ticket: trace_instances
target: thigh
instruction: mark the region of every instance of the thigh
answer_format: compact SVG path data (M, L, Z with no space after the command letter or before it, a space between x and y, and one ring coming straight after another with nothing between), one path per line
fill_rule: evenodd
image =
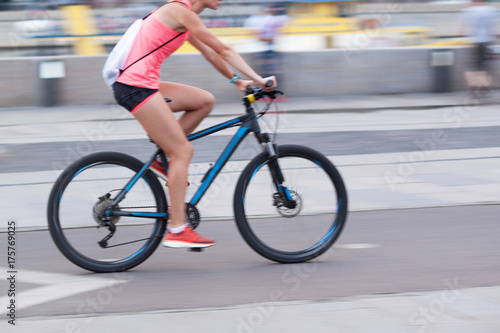
M207 91L192 86L169 82L160 82L160 91L163 96L172 100L169 105L173 112L184 111L191 111L198 110L206 106L207 104L212 105L215 101L213 95Z
M168 104L171 104L165 102L161 94L156 94L142 106L133 114L145 130L151 137L164 151L167 155L176 154L185 150L189 150L191 145L187 139L183 130L174 115Z

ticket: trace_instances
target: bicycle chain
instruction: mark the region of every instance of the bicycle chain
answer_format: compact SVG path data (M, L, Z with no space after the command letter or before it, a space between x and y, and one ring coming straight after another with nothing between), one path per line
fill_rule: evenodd
M120 207L120 210L127 209L143 209L152 208L156 208L156 206L139 206L135 207Z
M198 209L193 205L189 203L186 203L186 209L187 221L189 225L190 225L192 229L196 229L198 226L200 222L200 214ZM129 209L141 209L156 208L156 206L138 206L136 207L120 207L120 210Z

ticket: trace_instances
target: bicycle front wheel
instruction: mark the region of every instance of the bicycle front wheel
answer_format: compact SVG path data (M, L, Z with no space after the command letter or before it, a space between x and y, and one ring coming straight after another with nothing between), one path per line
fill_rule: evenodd
M148 214L165 213L168 208L163 188L153 173L149 170L130 187L125 197L114 210L123 213L132 212L142 217L127 216L114 216L106 217L106 213L116 197L143 167L143 163L128 155L112 152L90 154L73 163L62 173L54 185L48 201L48 225L53 240L65 257L75 264L85 269L96 272L107 272L124 271L134 267L148 258L158 246L165 232L166 222L164 218L147 219L143 217Z
M347 194L342 178L333 164L322 154L309 148L295 145L277 146L277 167L283 176L285 187L294 204L285 205L278 192L277 185L271 172L270 157L266 152L261 153L248 164L241 175L235 190L234 203L234 210L237 226L242 236L251 248L264 257L280 263L296 263L308 261L324 253L338 238L344 226L347 215Z

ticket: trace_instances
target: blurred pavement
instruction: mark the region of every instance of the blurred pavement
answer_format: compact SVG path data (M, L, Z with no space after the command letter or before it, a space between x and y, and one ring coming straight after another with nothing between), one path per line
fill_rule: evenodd
M479 105L462 93L382 96L360 96L326 99L292 99L281 104L280 109L288 112L282 116L280 132L289 133L332 131L381 131L423 129L432 129L431 136L421 138L421 149L416 151L374 154L355 154L339 156L329 156L339 168L346 182L350 199L350 210L364 210L486 204L500 204L500 146L456 149L440 149L440 145L447 140L440 130L454 128L494 128L500 126L497 96ZM86 332L96 332L105 329L109 332L129 332L145 329L149 332L171 331L176 332L229 332L228 320L239 320L238 332L389 332L403 333L414 332L494 333L500 326L500 286L464 289L449 280L445 290L410 294L374 295L317 302L279 302L279 296L264 304L250 304L225 308L118 314L93 317L20 318L15 328L2 321L0 325L2 332L71 332L84 326ZM0 162L11 154L10 145L32 143L98 141L145 138L144 132L128 113L115 106L0 109ZM32 197L45 198L59 171L15 172L0 173L1 216L17 218L20 227L45 226L45 201L31 202ZM241 113L243 109L238 103L218 105L202 126L209 126ZM227 203L214 208L213 217L230 216ZM28 204L32 208L31 213L23 209ZM408 308L416 310L408 317ZM232 162L244 165L246 161Z
M500 324L500 287L486 287L482 288L454 289L425 293L412 293L358 297L321 302L269 302L222 308L210 308L176 311L117 314L92 317L61 317L20 319L15 328L6 332L100 332L104 330L109 333L136 332L143 330L150 332L192 332L219 333L223 332L246 333L256 332L263 333L285 332L290 333L318 332L333 333L401 333L418 332L441 333L496 333ZM235 318L238 323L235 330Z
M500 203L499 155L500 149L496 128L500 123L495 97L477 106L462 93L375 96L360 96L326 99L293 99L279 104L279 133L300 143L309 136L340 133L339 142L323 142L320 147L339 169L345 180L350 198L350 211ZM123 140L146 139L145 132L130 114L120 107L108 106L0 109L0 145L5 162L0 168L0 197L5 198L0 206L0 215L18 218L20 228L46 227L45 215L46 199L52 185L63 167L83 155L107 148L106 142L115 143ZM231 202L233 183L204 209L204 218L232 218L232 208L225 203ZM199 127L203 128L214 125L242 113L244 109L240 103L218 104L212 113ZM374 152L355 152L343 147L349 147L347 132L351 133L350 140L359 140L358 145L369 146L372 142L363 143L363 139L369 132L384 149L376 148ZM16 149L22 145L33 145L31 153L42 160L26 161L31 155L27 153L19 160ZM248 162L248 157L238 160L233 159L227 169L235 171L241 170ZM217 157L209 154L209 158L199 162L201 170ZM328 153L330 145L340 146L343 154ZM453 131L469 130L475 131L462 133L462 137L452 136ZM234 128L217 133L213 136L233 134ZM475 137L481 135L480 142L468 143L471 135ZM275 123L274 114L266 116L272 128ZM402 139L409 141L407 146L397 147ZM405 132L411 132L414 137L402 138ZM235 184L237 177L229 177ZM322 141L335 139L327 137ZM32 209L26 210L26 204ZM60 160L52 161L57 156Z

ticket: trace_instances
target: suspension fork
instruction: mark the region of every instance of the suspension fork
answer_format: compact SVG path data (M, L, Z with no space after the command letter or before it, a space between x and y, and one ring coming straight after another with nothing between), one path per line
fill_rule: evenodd
M277 146L271 142L267 133L256 133L257 138L269 155L269 161L268 165L271 176L273 180L273 183L276 189L278 198L274 198L276 199L283 205L288 208L292 209L296 207L296 202L293 198L291 193L289 189L286 185L285 180L278 161L278 153L276 150ZM275 202L275 205L278 205L278 202Z

